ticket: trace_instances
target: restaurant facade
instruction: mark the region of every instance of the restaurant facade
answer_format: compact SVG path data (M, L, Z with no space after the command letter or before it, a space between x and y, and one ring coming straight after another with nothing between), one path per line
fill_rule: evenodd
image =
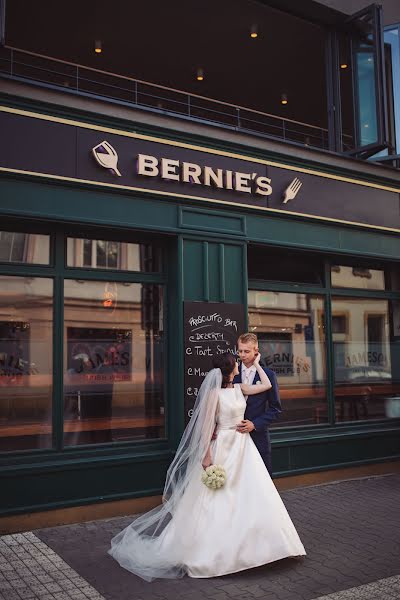
M283 413L271 427L274 478L344 467L384 463L400 457L400 177L393 145L388 151L386 113L376 102L368 136L354 125L351 151L338 151L338 117L330 115L323 148L298 122L294 136L283 137L211 120L199 95L191 94L203 111L193 118L164 107L172 100L163 87L163 107L101 97L100 91L72 89L55 78L47 82L27 71L11 72L5 64L22 67L5 43L1 51L0 112L0 516L158 495L202 380L215 354L236 351L236 336L246 330L257 334L263 363L278 374ZM382 161L364 160L381 152ZM375 64L374 85L381 85ZM377 57L376 44L366 58Z

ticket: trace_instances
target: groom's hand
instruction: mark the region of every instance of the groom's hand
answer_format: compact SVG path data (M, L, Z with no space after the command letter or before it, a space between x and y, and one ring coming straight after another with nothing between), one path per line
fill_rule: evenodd
M242 420L237 426L236 430L241 433L249 433L255 429L255 427L252 421L248 420Z

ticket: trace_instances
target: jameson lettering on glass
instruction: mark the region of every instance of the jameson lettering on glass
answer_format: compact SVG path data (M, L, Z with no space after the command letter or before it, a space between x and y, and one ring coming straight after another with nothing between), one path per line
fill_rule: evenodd
M268 196L272 194L271 179L260 175L256 172L246 173L219 168L215 168L208 166L202 166L198 164L174 159L164 158L160 159L154 156L138 154L137 161L137 174L142 176L151 177L158 177L164 180L168 180L229 190L234 190L238 192Z
M220 354L231 353L236 356L237 352L237 338L244 330L244 306L240 304L196 302L185 302L184 307L185 366L185 418L187 422L190 417L202 381L212 367L212 357Z

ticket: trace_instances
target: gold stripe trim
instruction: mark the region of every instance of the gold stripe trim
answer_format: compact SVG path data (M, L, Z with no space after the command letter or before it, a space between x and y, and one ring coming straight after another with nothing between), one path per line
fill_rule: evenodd
M246 161L264 165L276 167L300 173L304 173L326 178L383 190L398 193L400 193L400 187L391 187L355 179L347 177L334 175L310 169L285 164L220 150L185 143L167 139L110 128L69 119L61 118L25 110L12 108L4 106L0 106L0 111L13 114L69 125L91 130L123 136L166 145L184 148L197 151ZM125 186L128 189L136 189ZM268 209L271 210L280 210L278 209ZM118 188L118 185L112 186Z
M56 175L0 167L0 172L27 175L43 178L48 178L63 181L73 182L115 189L125 190L148 194L191 200L198 200L206 202L218 203L232 207L260 210L265 212L282 214L286 216L291 215L335 223L339 223L349 225L355 225L369 229L376 229L391 232L399 233L400 229L351 221L320 216L310 214L284 210L234 202L230 202L222 200L189 195L142 188L102 182Z

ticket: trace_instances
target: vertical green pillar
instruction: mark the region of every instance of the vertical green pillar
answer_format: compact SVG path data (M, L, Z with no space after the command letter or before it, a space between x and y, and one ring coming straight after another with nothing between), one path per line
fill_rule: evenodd
M223 302L236 303L243 303L247 310L247 276L246 245L242 243L220 242L213 239L209 240L183 239L183 297L185 301Z

